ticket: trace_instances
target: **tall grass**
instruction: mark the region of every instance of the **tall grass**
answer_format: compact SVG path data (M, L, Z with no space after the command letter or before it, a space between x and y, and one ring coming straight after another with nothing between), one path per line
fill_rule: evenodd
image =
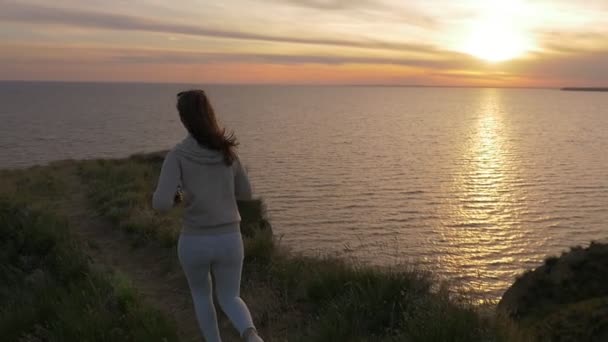
M179 206L169 214L159 214L151 208L152 197L164 155L156 153L145 155L136 155L127 159L115 160L97 160L81 162L78 169L80 175L87 186L87 191L94 207L99 213L120 228L129 233L136 242L144 243L149 240L157 240L167 247L175 245L179 234L180 226L180 219L183 209ZM270 225L264 213L264 207L261 201L240 201L239 207L242 218L242 227L244 235L251 236L254 230L261 229L270 229Z
M246 250L250 262L245 267L245 276L264 286L267 291L272 291L278 303L272 310L278 310L278 315L289 313L296 321L289 325L288 341L509 341L512 332L489 318L483 318L469 302L452 299L446 288L436 286L437 282L430 273L405 266L379 269L333 258L316 258L293 254L277 249L270 251L259 248ZM248 246L258 246L264 242L247 239Z
M87 192L95 210L119 228L129 233L136 243L144 243L149 240L156 240L168 247L172 246L176 243L179 232L179 218L181 210L177 209L168 215L161 215L152 210L151 205L153 191L160 169L162 159L146 158L135 158L119 160L100 160L86 161L79 164L79 174L87 187L83 190Z
M37 166L24 170L0 170L0 196L10 198L13 202L18 201L26 203L31 207L51 211L57 209L59 200L65 197L68 184L67 176L70 169L74 167L74 162L58 162L47 166Z
M123 279L94 270L66 228L66 222L50 214L30 210L10 202L6 199L0 199L0 285L0 335L3 341L177 341L176 328L159 313L144 305L135 290Z

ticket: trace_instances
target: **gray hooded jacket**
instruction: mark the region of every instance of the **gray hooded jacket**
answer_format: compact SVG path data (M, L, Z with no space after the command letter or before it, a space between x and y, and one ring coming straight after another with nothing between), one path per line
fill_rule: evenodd
M183 219L183 232L209 234L238 231L238 225L233 224L240 222L241 217L238 210L236 200L251 200L252 192L247 175L238 157L231 166L226 165L221 152L205 148L199 145L192 136L188 136L167 154L163 163L157 187L153 197L153 208L162 211L167 211L174 206L174 197L179 185L184 194L185 209Z

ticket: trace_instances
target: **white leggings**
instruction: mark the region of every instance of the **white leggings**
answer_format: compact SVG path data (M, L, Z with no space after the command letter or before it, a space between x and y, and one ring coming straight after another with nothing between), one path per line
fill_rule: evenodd
M178 243L178 255L189 284L199 325L206 342L221 342L215 309L213 303L211 273L215 282L216 293L219 304L241 336L248 329L254 327L250 313L246 305L240 297L240 282L244 255L242 238L240 232L211 235L203 235L181 234Z

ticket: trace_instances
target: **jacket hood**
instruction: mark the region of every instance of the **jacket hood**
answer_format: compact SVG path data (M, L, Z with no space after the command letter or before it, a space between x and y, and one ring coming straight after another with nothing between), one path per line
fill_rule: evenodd
M222 163L224 159L222 153L218 151L209 149L201 146L190 134L185 139L176 146L175 150L178 155L184 158L199 164L211 164Z

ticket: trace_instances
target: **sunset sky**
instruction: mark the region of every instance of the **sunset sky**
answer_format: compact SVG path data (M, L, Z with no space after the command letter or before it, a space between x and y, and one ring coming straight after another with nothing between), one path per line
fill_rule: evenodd
M26 0L12 1L0 0L0 80L133 81L207 83L371 84L519 86L608 86L608 0L433 0L254 0L209 1L205 0L62 0L46 1Z

